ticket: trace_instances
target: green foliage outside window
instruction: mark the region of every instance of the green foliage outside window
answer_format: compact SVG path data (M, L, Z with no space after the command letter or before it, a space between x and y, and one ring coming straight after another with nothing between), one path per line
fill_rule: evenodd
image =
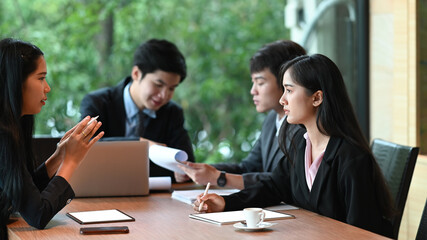
M48 95L48 101L41 113L36 116L36 134L59 136L78 122L80 101L85 94L95 89L116 84L131 71L134 50L141 43L151 38L167 39L175 43L186 57L188 69L188 77L175 91L174 100L184 108L186 120L186 126L193 144L197 161L210 163L223 161L238 162L245 157L257 138L265 115L256 112L250 93L251 84L249 68L249 59L263 44L277 40L290 38L288 32L283 25L284 0L240 0L236 1L218 0L137 0L99 0L95 1L81 0L72 1L66 0L1 0L0 5L0 37L14 37L37 44L44 52L48 67L48 82L53 90Z

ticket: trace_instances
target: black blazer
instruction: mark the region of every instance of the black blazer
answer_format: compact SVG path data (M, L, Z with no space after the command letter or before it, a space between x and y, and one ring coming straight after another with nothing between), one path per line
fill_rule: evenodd
M103 122L100 130L105 132L104 138L113 137L125 137L126 115L123 98L123 92L126 85L131 81L131 77L127 77L113 87L100 89L86 95L81 102L80 112L82 118L88 115L93 116L99 115L98 121ZM194 155L190 139L184 125L184 116L182 108L173 101L169 101L156 112L157 117L155 119L149 118L147 127L145 129L143 137L153 141L166 144L169 147L176 148L185 151L188 155L188 161L194 162ZM150 161L150 176L171 176L173 179L173 172L158 166Z
M335 219L359 227L387 236L391 236L391 223L384 219L380 210L380 204L376 198L376 190L373 181L373 164L375 160L366 153L342 138L331 137L327 147L322 161L310 192L306 183L304 157L306 143L303 137L305 129L301 129L297 134L296 149L292 155L293 163L287 160L282 161L279 167L275 169L270 179L263 180L253 186L235 194L224 197L226 202L225 210L234 210L249 207L264 207L277 204L282 201Z
M277 113L274 111L270 111L263 123L260 135L248 156L239 164L229 163L223 163L213 164L213 166L219 170L229 172L227 173L243 174L244 187L250 186L261 179L268 178L273 170L276 168L279 162L284 156L283 152L279 149L278 141L276 135L276 123Z

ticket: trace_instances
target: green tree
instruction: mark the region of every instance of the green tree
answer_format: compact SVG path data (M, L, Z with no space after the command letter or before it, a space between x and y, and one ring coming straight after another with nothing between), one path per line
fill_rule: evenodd
M139 44L151 38L167 39L175 43L186 57L189 73L187 79L177 88L174 99L184 107L186 120L186 126L193 141L197 162L240 161L247 153L256 140L264 115L256 113L249 92L251 85L249 69L249 60L253 53L264 44L275 40L288 38L288 32L283 25L283 14L284 0L227 1L223 0L161 0L157 1L143 0L136 1L126 0L69 1L65 0L50 1L45 0L20 1L16 0L3 0L0 11L0 37L16 37L35 43L45 52L48 65L48 78L52 88L46 107L36 117L36 134L61 134L75 124L80 118L78 111L81 100L86 93L101 87L114 85L122 78L131 72L133 52Z

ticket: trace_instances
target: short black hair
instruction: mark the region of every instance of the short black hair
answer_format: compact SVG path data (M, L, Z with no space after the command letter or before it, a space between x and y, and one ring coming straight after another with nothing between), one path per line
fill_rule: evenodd
M138 47L134 54L134 66L137 66L142 72L142 78L145 74L154 72L158 70L175 73L179 74L181 78L180 83L184 80L187 74L185 58L176 46L176 45L166 40L150 39L142 44Z
M297 43L289 40L277 40L279 41L272 42L265 45L260 49L251 57L250 62L250 70L251 74L256 73L262 71L267 67L276 78L278 86L280 86L284 91L284 89L280 80L280 68L282 64L288 61L293 59L298 56L305 55L306 53L305 49Z

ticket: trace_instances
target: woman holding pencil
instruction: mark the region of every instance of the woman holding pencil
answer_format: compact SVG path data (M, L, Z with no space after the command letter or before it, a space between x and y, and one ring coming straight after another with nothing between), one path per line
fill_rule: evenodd
M68 181L90 148L103 136L103 132L94 137L101 124L95 120L88 124L90 120L89 116L85 118L65 134L52 156L36 169L34 167L34 158L32 150L32 138L34 122L34 115L40 112L47 99L47 95L51 90L46 80L47 70L43 52L37 47L32 44L18 40L7 38L0 41L0 169L0 239L7 239L7 223L11 213L18 212L30 226L41 229L45 227L55 214L59 211L74 197L74 193Z
M309 56L302 56L288 62L282 68L282 81L285 91L280 100L286 115L288 124L300 124L304 127L291 138L285 137L286 128L282 128L279 137L280 144L285 154L280 166L276 168L271 179L264 180L235 194L223 197L213 194L198 197L195 203L195 211L199 208L200 202L204 202L201 211L211 212L235 210L251 207L265 207L278 204L282 201L382 235L391 236L392 230L389 218L393 213L392 201L381 171L372 154L368 144L361 131L349 99L342 76L337 67L328 57L319 54ZM291 148L283 149L289 139Z

